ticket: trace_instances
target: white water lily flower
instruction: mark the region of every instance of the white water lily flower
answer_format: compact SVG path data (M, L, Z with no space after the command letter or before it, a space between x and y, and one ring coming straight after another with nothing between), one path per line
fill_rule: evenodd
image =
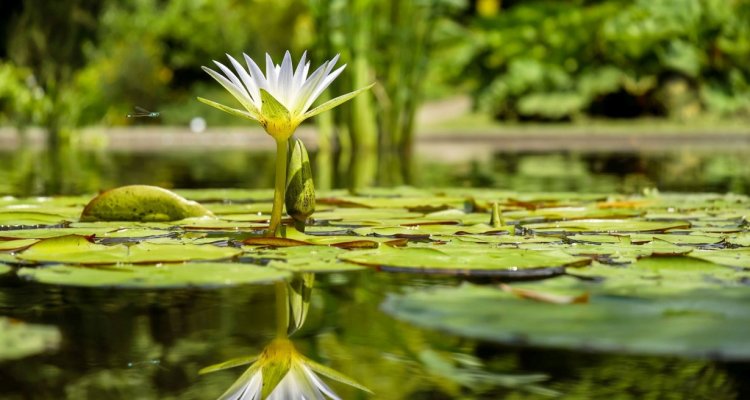
M346 384L371 393L367 388L334 370L319 364L298 353L290 341L285 338L278 338L271 342L259 357L233 360L202 369L199 373L207 373L248 363L255 362L218 400L311 400L340 399L332 389L318 377L317 373Z
M217 61L214 61L223 74L206 67L201 67L225 88L241 103L245 110L236 109L202 98L197 98L202 102L237 116L259 121L270 135L279 140L288 139L300 123L306 119L332 108L352 98L363 91L369 89L372 85L354 91L335 98L311 110L312 104L341 73L347 65L334 69L338 55L331 60L325 62L309 76L310 63L305 52L297 66L293 67L291 56L287 50L280 66L276 65L267 53L265 76L256 63L247 54L243 54L247 65L247 69L231 56L227 55L235 71Z

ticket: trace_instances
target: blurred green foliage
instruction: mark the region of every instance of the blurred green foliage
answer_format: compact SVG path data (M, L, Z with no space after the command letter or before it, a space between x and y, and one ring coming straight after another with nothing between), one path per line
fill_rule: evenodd
M14 3L0 19L0 123L20 126L31 123L49 127L153 122L128 120L125 116L135 105L162 112L162 124L186 124L193 116L204 116L210 125L240 123L234 119L194 102L195 95L220 99L227 94L206 79L200 68L227 53L237 56L243 51L256 58L268 52L277 58L285 49L312 50L316 63L340 52L350 71L335 83L334 91L346 91L363 82L379 81L372 99L364 96L330 118L349 125L344 142L410 147L414 110L424 97L446 96L473 86L478 108L501 119L566 120L585 115L616 117L663 115L685 118L708 112L728 116L750 116L750 3L743 0L579 0L475 1L453 0L428 1L322 0L172 0L75 0L55 3L53 10L43 0L26 0Z
M586 114L610 117L631 117L647 115L666 115L686 119L706 111L726 115L750 115L750 15L750 2L738 0L598 0L553 1L533 0L511 3L497 14L472 20L464 32L465 52L471 53L471 57L462 57L461 76L475 81L478 105L483 110L503 119L563 120Z

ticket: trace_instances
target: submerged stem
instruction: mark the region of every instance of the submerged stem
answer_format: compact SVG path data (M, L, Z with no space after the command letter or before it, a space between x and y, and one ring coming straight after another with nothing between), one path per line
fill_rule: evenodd
M276 304L276 338L286 338L289 325L289 303L288 290L286 282L275 282Z
M272 212L268 230L266 236L274 237L279 235L279 228L285 199L286 177L288 144L286 139L276 140L277 149L276 154L275 185Z

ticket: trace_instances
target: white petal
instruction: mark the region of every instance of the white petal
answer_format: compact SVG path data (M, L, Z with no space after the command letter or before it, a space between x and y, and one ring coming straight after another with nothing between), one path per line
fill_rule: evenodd
M338 54L332 58L328 63L325 74L328 75L334 67L338 60L340 55Z
M268 83L269 88L269 92L276 95L278 75L276 68L269 54L266 52L266 79Z
M247 95L247 91L243 85L240 81L235 73L221 63L214 60L214 62L222 71L229 80L239 89Z
M257 85L258 89L262 89L269 90L268 82L265 76L261 71L257 64L248 55L243 53L244 57L249 69L251 76ZM259 110L262 104L258 97L256 105Z
M278 98L283 105L288 109L290 105L289 102L293 88L293 67L290 53L287 50L286 52L281 65L278 80L279 92Z
M341 398L324 382L315 374L312 370L305 366L303 366L303 370L305 374L309 380L317 389L330 398L336 400L341 400Z
M258 373L254 374L250 381L246 386L246 390L243 396L237 400L260 400L261 393L262 387L262 373L259 371Z
M201 67L216 80L238 100L250 113L258 114L259 112L244 88L241 88L237 86L229 80L217 72L206 67Z
M315 89L325 77L325 71L329 62L326 62L313 72L309 79L306 80L299 92L295 102L290 110L294 114L302 114L308 109L303 107Z
M294 73L293 81L294 83L293 90L298 91L304 81L306 77L306 73L305 72L307 68L306 63L307 51L305 51L302 56Z
M238 72L239 76L252 99L255 105L259 104L257 100L261 97L260 96L259 88L257 86L255 82L242 65L236 60L228 54L227 55L236 71Z
M302 109L306 112L312 104L322 93L338 76L343 71L347 64L345 64L339 68L335 71L329 75L313 90Z

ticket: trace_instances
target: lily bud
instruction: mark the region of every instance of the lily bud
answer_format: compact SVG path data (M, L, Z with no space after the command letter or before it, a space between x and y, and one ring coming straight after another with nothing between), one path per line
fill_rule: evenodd
M296 138L291 138L289 142L291 150L288 162L286 186L285 203L287 214L293 218L297 229L303 232L307 218L315 211L315 192L311 169L308 154L302 141Z
M495 201L492 205L492 212L490 221L490 225L493 227L500 227L506 224L502 217L502 213L500 210L499 204Z

